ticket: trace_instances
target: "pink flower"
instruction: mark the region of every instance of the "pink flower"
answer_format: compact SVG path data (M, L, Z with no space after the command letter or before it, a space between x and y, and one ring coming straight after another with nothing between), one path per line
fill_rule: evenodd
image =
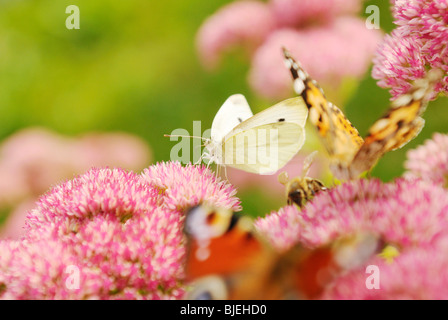
M169 162L165 163L159 163L144 170L142 176L142 180L158 190L159 193L163 195L164 205L171 210L184 210L189 207L197 205L206 201L209 205L228 208L237 211L241 211L240 202L235 196L237 190L231 185L217 177L212 171L203 166L195 166L190 164L184 167L178 162Z
M268 6L261 2L253 1L237 1L222 8L206 20L198 31L197 40L197 44L202 63L207 67L212 68L216 67L219 62L222 53L239 46L243 46L251 53L264 39L275 26L276 22Z
M303 219L306 226L305 231L301 236L304 242L310 245L318 245L327 243L338 236L351 233L356 230L370 232L378 234L387 242L393 243L403 247L410 246L423 246L434 242L438 236L445 232L448 220L448 194L446 190L437 186L418 181L409 181L401 179L391 183L384 184L376 180L362 180L341 185L329 191L318 194L303 212Z
M161 197L156 189L142 181L139 175L120 169L92 169L86 173L56 187L40 199L36 208L29 213L26 224L27 232L23 242L33 245L44 240L54 241L63 246L65 252L69 252L77 261L77 265L88 266L88 271L101 274L103 278L97 279L94 285L97 289L81 297L92 297L104 299L133 298L155 299L181 297L183 293L181 282L183 275L182 263L185 253L182 230L183 213L171 211L158 207ZM25 298L41 298L41 296L30 295ZM32 259L44 259L40 256ZM42 276L35 273L36 278Z
M418 178L429 181L442 186L448 186L448 135L445 134L435 133L432 139L427 141L422 145L413 150L408 151L407 156L407 160L405 163L405 167L408 171L403 175L408 178Z
M307 25L318 24L325 24L331 22L340 15L350 15L357 14L361 9L361 0L328 0L324 1L320 0L271 0L271 5L278 21L281 26L290 27L306 27Z
M0 299L92 299L97 299L106 296L113 287L108 285L110 281L106 275L94 268L90 268L85 265L62 244L58 242L45 240L32 243L23 243L11 241L0 241L0 256L8 255L8 260L0 259L0 287L4 288L0 292Z
M5 200L14 203L19 200L30 195L34 196L42 194L53 184L89 169L93 166L118 166L130 169L140 169L147 165L150 160L150 152L147 146L136 137L130 135L118 133L102 134L89 134L79 138L75 138L59 135L49 130L38 128L27 128L13 135L3 142L0 149L0 170L14 173L15 178L1 179L6 186L0 191ZM17 196L9 195L11 187L17 191Z
M257 93L268 98L280 98L288 95L292 84L287 71L283 66L281 47L287 46L290 51L299 58L307 70L319 80L337 87L342 79L348 76L358 78L362 76L368 67L376 45L380 40L381 32L377 30L370 30L365 27L365 22L360 19L349 16L358 12L362 6L359 0L272 0L267 4L254 2L240 1L231 4L220 10L205 22L198 33L198 48L201 58L206 65L216 65L220 55L229 48L239 44L248 50L253 61L248 81Z
M28 214L26 225L27 237L37 231L51 227L58 237L78 232L79 228L84 224L89 223L91 218L97 215L108 216L123 224L127 219L145 214L156 206L158 194L156 190L141 182L137 174L120 169L91 169L86 173L53 188L45 195L39 199L37 207ZM44 236L39 233L39 237Z
M409 81L422 78L428 69L440 69L444 71L444 75L436 85L435 92L448 92L448 51L447 47L448 39L448 2L444 0L398 0L393 2L395 22L398 26L377 51L375 61L375 66L372 74L374 78L379 80L378 85L385 88L390 88L392 96L396 98L410 88Z
M130 170L140 170L148 166L151 161L152 157L151 151L148 147L147 143L138 137L124 132L112 132L104 133L96 132L86 134L74 139L72 147L77 155L76 161L72 160L76 173L81 173L95 166L100 167L108 166L113 167L118 167Z
M221 181L206 168L191 166L183 167L178 163L168 162L149 167L142 176L122 169L92 169L80 176L54 187L38 201L37 207L29 212L26 223L26 234L20 242L0 241L0 298L9 299L168 299L181 298L185 291L183 283L184 277L185 242L183 233L184 209L202 202L226 205L230 208L239 208L239 200L234 197L235 189L226 183ZM75 265L81 273L80 288L73 291L65 286L67 277L64 273L67 267Z
M448 0L399 0L395 2L395 6L393 11L395 19L395 23L400 26L408 26L408 33L420 34L422 38L432 41L433 49L441 50L442 53L446 51L447 47L446 41L448 40ZM446 58L447 55L443 56L432 57L437 59Z
M295 56L299 57L301 63L310 75L318 81L336 87L346 77L362 77L369 63L376 45L380 40L380 34L373 30L366 29L363 21L350 17L338 18L333 24L318 28L311 28L303 30L289 29L281 29L272 33L266 41L258 49L253 57L251 69L249 73L249 82L256 91L269 98L275 98L287 96L292 90L289 71L283 67L283 57L280 49L285 46Z
M277 235L276 231L288 225L289 230L284 230L286 240L280 241L280 245L287 247L295 243L301 243L309 247L320 247L347 235L362 233L378 235L383 241L403 247L425 246L435 243L439 237L445 234L448 226L448 192L443 188L417 180L412 181L401 179L393 183L384 184L377 180L366 180L362 179L337 186L326 192L321 192L300 211L295 211L291 208L257 221L257 225L269 239L274 239Z
M418 79L424 78L426 74L425 61L421 51L421 45L419 45L419 39L413 36L403 37L401 33L402 29L395 29L391 35L386 35L385 39L379 48L376 56L374 60L374 67L372 71L373 78L378 79L378 86L385 88L391 88L391 93L393 97L397 97L408 92L412 85L412 82Z
M358 300L363 299L389 299L394 300L403 299L407 300L412 299L422 300L421 299L433 300L440 299L448 299L448 259L447 252L438 248L432 248L428 249L415 249L400 255L391 263L386 262L380 258L371 259L366 265L373 265L378 267L379 273L379 289L368 289L366 286L366 280L371 275L366 273L366 267L351 272L338 278L335 282L331 284L323 295L322 299L353 299Z
M65 179L72 178L74 174L83 172L94 166L118 166L130 169L140 169L148 165L151 155L146 143L134 136L123 133L92 133L75 138L59 135L51 131L40 128L29 128L18 132L5 140L0 147L0 203L0 210L11 211L6 224L1 231L1 235L19 239L22 232L28 204L36 201L37 197L49 189L52 185Z
M301 218L298 210L296 206L288 206L281 208L278 212L274 212L264 218L258 218L255 222L255 226L258 231L265 236L271 245L280 252L286 251L298 243L299 236L301 232Z
M16 206L12 211L8 213L8 217L3 224L1 228L0 238L5 239L15 239L17 240L24 236L25 232L24 228L27 215L28 215L28 211L32 210L35 206L36 202L35 198L31 200L25 200Z

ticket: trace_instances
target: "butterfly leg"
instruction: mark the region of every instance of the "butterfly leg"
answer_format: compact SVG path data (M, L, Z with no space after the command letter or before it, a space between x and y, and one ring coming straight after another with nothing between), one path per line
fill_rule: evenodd
M227 171L227 167L226 166L224 167L226 180L228 181Z
M204 155L201 155L197 162L196 161L194 165L200 165L202 162L204 158Z

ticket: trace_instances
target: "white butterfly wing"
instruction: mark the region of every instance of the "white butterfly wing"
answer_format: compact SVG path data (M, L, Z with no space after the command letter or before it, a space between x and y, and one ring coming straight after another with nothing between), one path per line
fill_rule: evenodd
M228 166L249 172L264 175L269 174L273 174L288 163L301 148L305 140L305 128L294 123L284 122L270 124L254 127L231 136L223 143L222 154L222 164Z
M247 101L245 97L241 94L234 94L227 99L216 114L212 124L211 131L211 139L217 142L221 142L225 135L226 135L233 129L241 123L253 116L253 114Z
M260 126L268 124L272 124L284 122L294 123L301 127L305 126L308 115L308 109L302 97L296 97L294 98L288 99L278 103L277 104L262 111L244 121L235 127L226 136L224 140L231 136L256 126Z
M221 164L250 172L261 174L273 174L289 162L292 158L300 149L303 145L305 140L305 131L304 127L308 116L308 110L305 103L301 97L295 97L281 102L251 117L237 126L224 137L222 144Z

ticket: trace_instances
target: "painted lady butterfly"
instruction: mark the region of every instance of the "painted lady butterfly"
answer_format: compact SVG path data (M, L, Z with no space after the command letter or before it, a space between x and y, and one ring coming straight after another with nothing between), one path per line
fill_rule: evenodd
M316 81L312 79L287 50L283 49L286 65L293 76L295 92L303 97L309 110L309 118L311 122L317 129L320 137L331 159L331 170L337 179L345 180L357 178L361 173L371 170L376 163L385 153L402 147L418 135L424 125L424 121L421 116L426 108L429 98L433 91L434 84L441 76L440 70L430 70L426 78L416 81L411 90L394 101L387 112L371 126L365 139L362 139L357 130L344 115L341 110L326 99L323 91Z

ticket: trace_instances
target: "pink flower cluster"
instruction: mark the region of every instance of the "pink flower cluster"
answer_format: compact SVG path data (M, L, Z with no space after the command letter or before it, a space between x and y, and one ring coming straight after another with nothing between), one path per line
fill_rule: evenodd
M375 79L379 80L378 85L384 88L389 88L394 99L408 91L413 81L424 77L429 69L443 69L444 75L436 85L436 92L448 93L448 0L397 0L392 2L395 23L398 27L383 42L376 53L372 74Z
M90 133L76 138L64 136L42 128L27 128L16 133L4 140L0 147L0 207L1 211L10 211L7 221L0 233L3 237L20 238L27 210L32 208L36 199L52 185L85 171L94 166L117 166L132 170L142 170L151 160L151 153L146 143L137 137L129 134L121 133Z
M384 245L393 245L399 253L392 262L374 255L363 261L361 266L348 270L334 280L325 290L321 298L326 299L399 299L404 298L427 299L447 299L448 259L448 191L440 186L417 179L400 179L391 183L383 183L377 180L362 180L344 183L326 192L320 193L300 211L295 206L289 206L256 221L255 226L278 250L285 251L297 244L312 248L324 246L354 235L366 234L374 236ZM366 268L369 264L376 266L380 269L380 290L373 290L366 288Z
M412 150L408 151L407 156L408 160L404 163L407 170L404 175L406 178L415 179L421 179L443 186L448 187L448 135L446 134L435 133L432 139L428 140L422 145Z
M262 219L257 220L256 225L258 229L272 239L276 247L285 250L299 242L309 247L316 247L324 245L341 237L359 232L376 234L386 241L403 247L429 245L436 241L439 235L445 233L448 223L448 192L443 188L417 180L400 179L392 183L383 183L376 179L368 180L363 179L357 181L347 182L328 191L319 193L301 212L295 206L289 206ZM286 226L291 229L283 232L278 231Z
M29 212L26 224L26 235L19 241L4 240L0 242L0 298L7 299L169 299L182 297L184 293L183 280L183 262L185 255L184 237L182 232L185 206L207 202L211 205L227 207L235 210L239 210L239 200L234 197L235 189L217 178L213 173L204 167L188 166L184 167L177 163L168 162L152 166L140 174L120 169L93 169L53 188L38 201L36 208Z
M152 165L139 174L121 169L94 169L54 187L40 198L34 209L27 216L25 236L19 241L7 240L0 241L0 299L175 299L183 297L185 290L183 282L186 248L183 232L184 213L187 208L203 203L236 211L241 209L239 200L235 196L237 190L204 167L169 162ZM326 299L448 299L448 191L440 177L446 178L448 141L446 135L436 134L433 139L408 154L406 177L385 184L377 179L350 181L319 193L301 210L294 206L288 206L255 221L255 227L278 252L284 252L298 244L311 249L329 246L343 249L337 252L337 260L345 269L327 285L319 298ZM380 289L369 289L366 285L366 266L376 266L380 271Z
M448 297L448 292L447 288L448 282L448 258L447 251L432 247L433 248L419 248L404 252L394 259L393 263L389 263L380 258L372 258L368 264L377 266L380 271L380 285L379 289L368 289L366 285L366 276L370 276L364 272L351 272L336 279L329 287L321 297L322 299L333 300L337 299L350 300L382 300L386 299L403 300L446 300Z
M309 73L319 81L337 86L344 77L362 77L367 69L376 46L381 39L381 31L367 29L364 21L354 16L361 10L361 0L272 0L267 3L249 0L234 2L222 8L203 23L197 35L197 44L200 57L204 65L210 68L216 67L223 52L242 46L252 58L252 65L249 74L249 83L259 95L269 98L281 98L287 96L291 91L290 78L287 70L281 67L283 63L281 48L286 47L298 58Z

